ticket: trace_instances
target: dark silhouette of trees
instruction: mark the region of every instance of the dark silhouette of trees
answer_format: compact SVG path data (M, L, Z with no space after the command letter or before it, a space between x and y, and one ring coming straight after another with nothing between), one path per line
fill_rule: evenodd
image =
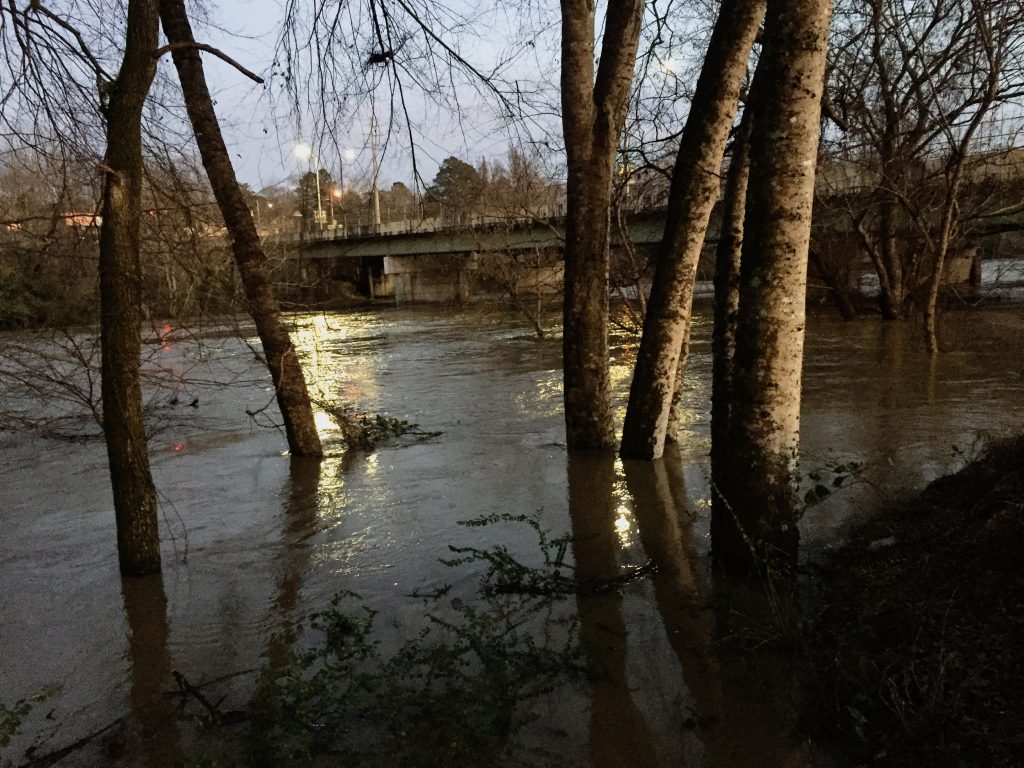
M448 157L442 163L432 183L426 190L426 199L432 210L447 225L470 224L469 218L474 210L479 210L479 200L486 184L474 166L454 157Z
M847 216L861 245L846 258L868 258L879 279L879 309L886 319L906 318L915 308L923 310L930 347L935 348L935 300L947 256L961 246L973 225L1005 204L986 179L985 164L1015 139L1011 136L988 135L986 145L979 140L987 123L997 126L1000 106L1024 96L1024 9L1019 4L992 0L929 0L922 2L866 0L843 0L837 4L830 57L825 160L819 184L823 200L830 198L836 212ZM842 263L833 265L842 282ZM824 259L826 267L839 258Z

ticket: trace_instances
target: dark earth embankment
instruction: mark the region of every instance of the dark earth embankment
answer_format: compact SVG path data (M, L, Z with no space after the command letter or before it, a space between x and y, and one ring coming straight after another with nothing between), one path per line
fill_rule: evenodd
M958 473L935 481L916 497L857 529L849 545L829 559L812 579L811 614L806 637L810 652L810 675L806 725L843 757L841 764L884 766L1024 766L1024 512L1024 436L995 444Z

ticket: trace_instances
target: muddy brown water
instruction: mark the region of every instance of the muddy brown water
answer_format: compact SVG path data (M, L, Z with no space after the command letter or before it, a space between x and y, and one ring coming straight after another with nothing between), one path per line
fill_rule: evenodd
M198 347L178 332L153 346L147 366L188 373L176 399L162 392L163 418L151 444L154 475L162 497L164 578L122 583L117 574L113 517L102 443L42 439L23 431L0 432L0 703L8 706L51 685L58 689L26 717L19 735L0 754L0 765L19 765L115 723L109 730L68 755L61 765L171 765L199 730L174 715L172 669L196 684L239 672L215 687L227 707L244 706L259 667L273 654L272 639L343 590L352 590L384 616L384 647L395 647L422 624L425 604L410 593L450 583L455 594L472 595L481 569L445 567L450 545L486 547L500 543L527 561L538 556L531 528L510 522L469 528L459 522L490 515L529 514L553 534L572 533L578 572L603 579L653 560L659 569L619 591L569 598L564 609L576 615L582 657L599 672L528 702L533 715L497 763L547 764L543 755L558 755L558 765L806 765L808 747L791 737L792 701L750 681L764 676L722 656L721 626L707 606L712 588L707 575L709 319L697 319L684 400L684 441L660 463L624 465L610 456L566 457L560 398L560 339L535 340L514 316L480 308L456 310L421 308L296 317L297 335L315 396L408 420L442 435L419 441L406 438L367 454L344 457L327 414L318 415L330 455L320 464L289 460L281 432L265 426L273 393L248 348L232 336L209 332ZM1024 377L1024 311L1014 306L949 313L942 322L943 355L928 357L916 326L812 316L807 336L802 443L804 472L855 461L863 464L852 484L806 512L801 531L808 556L839 541L851 521L961 465L983 438L1021 430ZM618 340L612 376L621 407L628 385L631 345Z

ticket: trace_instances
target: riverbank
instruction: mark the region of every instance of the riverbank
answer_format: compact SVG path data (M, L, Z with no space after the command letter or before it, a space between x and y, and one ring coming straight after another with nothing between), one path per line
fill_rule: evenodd
M807 626L808 669L807 727L855 765L896 766L1018 766L1024 764L1024 740L1019 705L1024 697L1024 569L1020 566L1024 543L1024 436L995 444L960 471L932 482L920 495L858 528L847 546L833 556L813 575L810 604L815 617Z

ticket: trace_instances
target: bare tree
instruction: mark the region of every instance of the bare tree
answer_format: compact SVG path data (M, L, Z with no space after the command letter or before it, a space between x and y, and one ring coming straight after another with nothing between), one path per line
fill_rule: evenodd
M826 131L826 159L819 183L822 203L848 216L862 249L850 255L859 260L865 253L878 276L880 310L886 319L906 317L914 307L923 308L930 347L936 348L934 333L935 299L947 256L961 246L980 210L977 201L986 199L988 211L1005 204L1005 200L994 200L980 173L970 171L979 159L974 155L982 128L1005 105L1024 96L1024 6L999 0L928 0L924 2L869 0L846 0L838 5L833 35L826 112L835 126ZM1014 137L988 137L997 144Z
M133 0L129 2L124 56L117 77L110 86L107 107L107 150L104 160L104 183L100 248L100 276L103 418L117 525L118 553L122 575L137 576L159 572L161 567L156 493L150 471L143 416L139 370L140 349L140 288L139 239L143 169L141 118L143 107L156 70L155 52L158 43L159 15L156 0Z
M750 571L761 564L792 566L799 538L795 502L795 477L798 448L807 261L830 7L828 0L768 0L763 48L751 100L754 116L750 148L750 172L744 224L730 426L728 471L719 490L725 503L713 550L720 564L739 571Z
M508 151L505 161L482 162L478 171L484 186L480 197L478 218L490 228L503 227L509 230L524 225L543 225L563 207L561 186L543 172L539 156L529 155L521 148ZM547 332L544 322L562 299L563 263L558 248L535 248L525 251L507 251L491 254L483 253L477 261L477 278L502 292L515 310L527 320L538 338L543 338ZM552 234L557 236L557 230L552 229Z
M610 398L608 342L608 301L609 241L612 175L630 92L644 8L643 0L624 0L608 5L599 63L595 74L594 4L585 0L562 0L562 119L568 165L563 328L563 382L567 443L570 449L600 449L614 446L615 433Z
M733 145L722 209L722 223L715 261L712 354L711 435L712 541L728 534L718 532L725 521L730 521L731 514L719 489L728 487L731 424L734 399L733 386L737 327L740 304L739 292L744 229L744 217L750 169L749 146L754 116L749 104L744 110Z
M680 366L685 365L685 353L688 348L694 281L710 215L719 195L721 166L726 141L735 116L741 86L754 38L764 14L764 3L759 0L727 0L722 4L680 144L668 202L665 234L658 251L656 267L626 413L621 450L623 458L658 458L662 454Z
M321 456L322 450L303 373L287 329L281 320L279 306L272 289L269 266L253 218L237 180L220 129L206 82L202 63L183 2L179 0L160 0L160 15L182 86L188 112L204 164L220 209L231 235L232 248L246 294L248 310L255 322L274 384L291 452L303 456Z

